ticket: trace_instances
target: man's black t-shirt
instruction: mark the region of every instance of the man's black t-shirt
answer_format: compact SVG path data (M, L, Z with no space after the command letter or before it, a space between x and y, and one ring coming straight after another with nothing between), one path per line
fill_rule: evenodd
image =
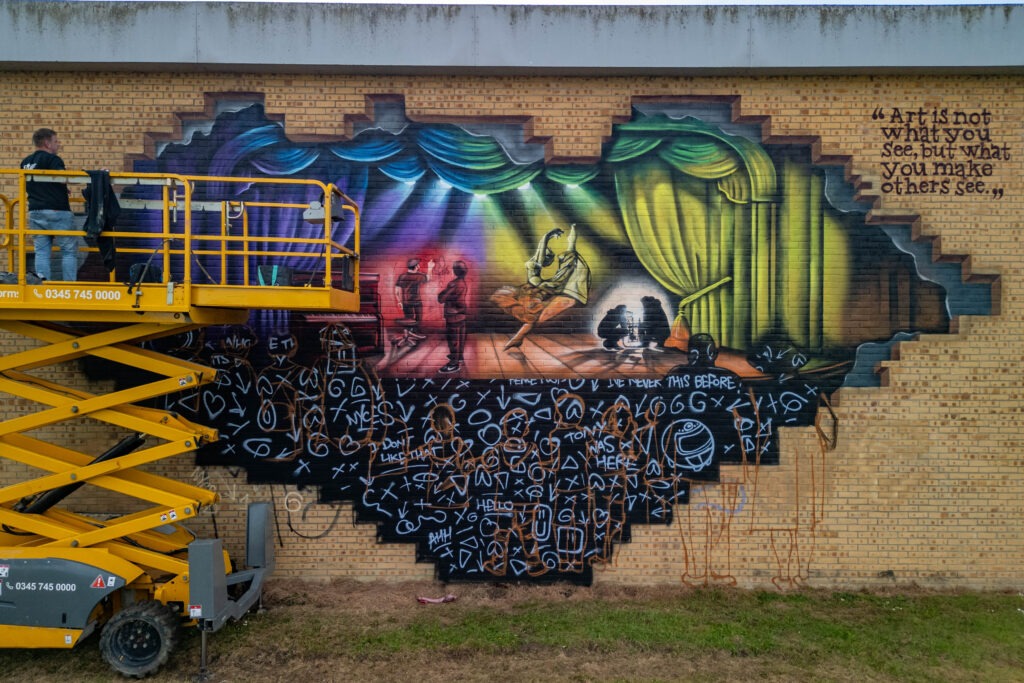
M70 211L70 206L67 186L62 183L40 182L28 181L27 186L29 210L51 210ZM50 170L65 170L65 165L60 157L43 150L38 150L24 159L21 164L21 169Z
M427 275L417 272L408 271L399 275L396 281L396 286L403 291L403 304L417 304L422 303L419 290L420 286L428 281Z

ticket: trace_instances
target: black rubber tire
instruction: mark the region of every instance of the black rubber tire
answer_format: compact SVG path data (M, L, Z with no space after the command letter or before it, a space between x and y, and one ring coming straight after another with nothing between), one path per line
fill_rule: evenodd
M178 642L180 623L179 617L172 609L157 601L147 601L128 606L112 617L104 627L100 640L100 649L104 658L113 669L128 677L142 678L156 672L165 664Z

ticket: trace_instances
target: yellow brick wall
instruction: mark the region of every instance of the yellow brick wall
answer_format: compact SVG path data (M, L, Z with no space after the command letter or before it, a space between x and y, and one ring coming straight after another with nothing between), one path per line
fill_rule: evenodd
M31 149L31 132L42 125L57 129L64 142L63 158L71 168L128 169L135 156L153 154L153 141L179 137L182 120L203 114L216 94L243 93L262 95L269 115L283 120L293 139L343 136L354 117L366 117L371 97L401 96L412 121L458 121L487 117L523 121L533 139L546 140L549 160L595 160L614 123L628 119L633 98L716 98L733 103L734 116L761 122L768 142L794 137L823 157L847 157L850 176L862 179L864 196L878 196L874 218L917 216L916 231L935 240L937 254L965 257L964 276L998 276L994 316L959 319L956 335L928 335L899 347L899 358L886 363L886 385L873 389L841 389L833 398L839 439L834 450L825 448L813 428L782 431L779 467L723 467L721 485L695 491L690 506L680 506L671 527L632 526L632 539L596 577L597 582L676 583L709 568L716 581L744 586L871 586L897 584L983 588L1020 587L1024 556L1024 300L1024 82L1016 76L645 77L641 78L471 77L17 72L0 74L0 168L13 168ZM176 477L215 487L224 499L194 525L201 534L219 532L240 553L243 503L252 499L273 499L279 528L278 575L323 579L341 576L391 580L431 577L433 566L415 563L413 545L378 544L373 525L354 523L351 505L316 505L314 492L281 486L246 486L242 474L219 467L200 472L189 461L160 468ZM1010 152L984 181L1003 195L882 195L882 135L871 113L896 109L989 111L992 140ZM53 439L97 452L118 438L83 424L70 424ZM0 459L0 476L14 481L23 470ZM83 492L74 500L84 509L106 505ZM59 372L80 387L86 384L70 365ZM5 352L24 343L6 335L0 343ZM19 408L8 401L5 415Z

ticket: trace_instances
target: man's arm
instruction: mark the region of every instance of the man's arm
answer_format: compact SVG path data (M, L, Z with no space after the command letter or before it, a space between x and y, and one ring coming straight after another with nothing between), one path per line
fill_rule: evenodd
M558 228L553 228L546 233L538 245L534 258L538 264L542 264L549 240L562 235L563 231Z
M456 280L452 280L438 293L437 298L438 303L445 303L452 298L452 294L454 293Z
M545 255L548 248L548 242L552 239L564 234L562 230L558 228L553 228L546 233L541 240L534 255L526 264L527 278L527 282L536 287L542 286L544 281L541 277Z

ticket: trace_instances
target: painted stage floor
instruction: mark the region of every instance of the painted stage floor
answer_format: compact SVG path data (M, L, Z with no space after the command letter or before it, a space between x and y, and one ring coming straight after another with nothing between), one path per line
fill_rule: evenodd
M678 349L624 348L612 351L603 348L600 338L590 335L530 334L519 348L504 350L509 334L468 334L462 369L449 376L478 379L495 379L560 377L616 379L662 377L675 366L687 363L687 355ZM427 332L426 338L414 346L398 346L387 340L384 354L366 358L368 366L374 368L379 377L436 377L448 361L448 348L443 334ZM717 364L743 376L757 374L742 357L724 351Z

